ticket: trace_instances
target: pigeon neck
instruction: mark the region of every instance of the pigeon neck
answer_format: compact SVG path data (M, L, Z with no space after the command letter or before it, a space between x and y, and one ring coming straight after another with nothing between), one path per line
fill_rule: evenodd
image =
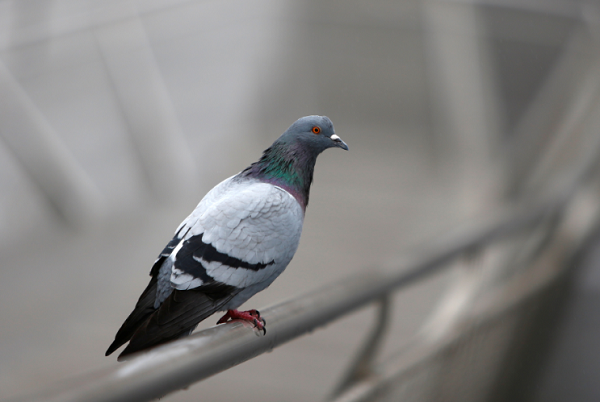
M309 198L310 186L312 182L316 156L311 155L309 151L299 146L295 147L276 142L271 147L265 150L261 158L243 171L242 175L248 177L254 177L262 181L274 184L284 189L293 195L298 200L304 211L308 204Z

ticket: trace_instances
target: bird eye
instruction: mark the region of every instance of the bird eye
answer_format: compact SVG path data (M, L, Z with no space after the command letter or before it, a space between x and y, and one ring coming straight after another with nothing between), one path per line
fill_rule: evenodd
M315 126L312 128L312 132L315 134L320 134L321 131L320 127L316 126Z

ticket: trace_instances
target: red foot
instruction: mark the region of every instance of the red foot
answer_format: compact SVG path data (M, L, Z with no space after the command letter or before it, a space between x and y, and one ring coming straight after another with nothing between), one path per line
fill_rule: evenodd
M266 322L260 315L259 311L253 309L248 311L228 310L226 314L218 320L217 324L228 322L230 320L239 319L253 323L255 327L264 332L264 335L266 335Z

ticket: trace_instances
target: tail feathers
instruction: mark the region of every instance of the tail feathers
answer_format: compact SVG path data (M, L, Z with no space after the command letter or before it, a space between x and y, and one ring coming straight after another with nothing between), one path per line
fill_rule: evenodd
M176 289L163 303L130 337L130 343L119 356L118 360L122 360L128 355L161 344L177 339L192 332L200 322L216 312L221 310L240 290L226 285L220 285L217 293L205 286L195 289L181 291Z
M156 310L154 307L154 302L156 297L157 285L157 281L156 277L153 277L145 290L140 297L133 311L125 321L115 336L115 341L110 345L105 354L107 356L113 353L117 349L130 340L133 335L136 331Z

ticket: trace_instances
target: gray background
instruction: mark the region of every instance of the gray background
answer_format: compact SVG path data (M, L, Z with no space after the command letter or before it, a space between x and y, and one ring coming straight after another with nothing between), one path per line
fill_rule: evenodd
M505 144L559 56L575 23L576 3L525 2L529 10L488 6L480 16L489 52L479 54L491 87L484 90L494 112L466 133L445 114L443 87L436 84L439 52L421 1L163 1L0 1L0 113L0 276L0 397L10 396L88 371L118 364L103 353L146 285L151 264L177 226L212 186L247 166L298 117L310 114L328 115L351 151L329 150L318 161L300 248L286 272L269 288L247 303L247 308L261 308L374 266L387 264L461 224L485 216L500 203L506 171ZM167 398L171 401L211 400L290 401L323 399L335 385L373 319L370 308ZM383 354L398 349L422 324L447 280L444 274L395 297L394 324ZM466 34L458 24L441 31L447 40L462 44ZM480 102L469 91L469 71L463 71L464 109ZM35 124L34 130L24 130L14 104ZM556 402L555 380L545 385ZM532 12L538 4L550 6L551 12ZM558 362L549 375L564 375ZM584 354L576 363L589 357L597 368L593 354ZM217 322L215 316L201 325L205 328ZM597 295L598 280L587 289Z

